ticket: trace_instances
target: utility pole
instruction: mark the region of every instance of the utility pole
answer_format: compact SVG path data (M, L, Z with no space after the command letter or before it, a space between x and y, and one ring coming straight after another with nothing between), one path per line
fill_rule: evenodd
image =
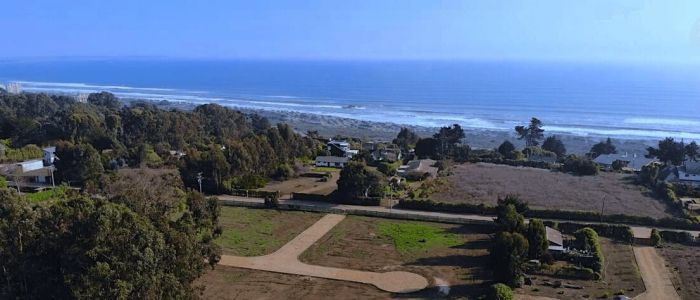
M203 179L202 172L199 172L197 175L197 179L199 186L199 192L202 193L202 181Z
M603 195L602 200L602 206L600 216L600 221L603 222L603 218L605 205L605 196L607 195Z

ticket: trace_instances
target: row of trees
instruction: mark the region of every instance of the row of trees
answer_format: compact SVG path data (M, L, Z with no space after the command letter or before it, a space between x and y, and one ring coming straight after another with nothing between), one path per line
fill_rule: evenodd
M255 115L249 115L214 104L199 105L191 111L165 110L146 102L136 102L125 107L112 93L89 94L88 103L79 103L68 97L29 93L16 95L0 94L0 138L7 138L13 148L20 148L26 144L47 145L57 145L58 171L56 175L58 180L88 186L105 171L125 167L151 166L155 167L168 166L180 169L186 186L197 187L197 175L201 172L203 176L203 189L211 193L223 192L231 188L247 188L246 183L259 183L272 176L289 173L299 160L312 159L319 147L318 141L298 135L290 126L283 124L271 126L266 119ZM181 152L186 155L181 159L174 159L169 151ZM258 180L244 180L244 176L252 177Z
M505 198L498 200L497 215L496 222L499 229L495 236L492 246L489 251L493 268L494 279L498 282L513 286L521 286L523 279L523 265L529 259L536 259L544 261L552 261L548 251L548 242L544 223L538 219L531 219L527 226L524 223L523 213L528 210L527 204L521 201L516 196L510 195Z

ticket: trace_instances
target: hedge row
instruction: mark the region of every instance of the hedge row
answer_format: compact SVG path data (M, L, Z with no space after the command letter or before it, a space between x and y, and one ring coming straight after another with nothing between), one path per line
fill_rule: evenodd
M343 198L332 195L334 194L328 195L311 194L303 193L292 193L292 199L297 200L311 201L324 202L330 202L342 204L356 205L371 206L379 206L382 198L380 197L363 197L351 199Z
M430 200L418 200L400 199L398 206L400 208L415 210L433 211L442 212L461 213L470 214L491 215L496 214L496 208L482 204L474 205L476 204L460 203L451 203L437 202Z
M656 219L649 217L624 215L620 214L608 215L602 215L596 212L574 211L550 210L536 210L530 209L524 213L524 216L530 218L553 219L557 219L573 221L617 223L639 225L665 227L681 229L700 230L700 224L691 222L690 220L675 218L668 218ZM431 200L419 200L401 199L398 207L408 209L430 211L492 215L496 213L495 207L478 204L436 202Z
M665 231L659 231L659 235L660 234L663 241L676 243L687 244L692 244L696 243L696 239L689 233L687 232Z
M554 272L554 275L565 278L572 279L595 280L600 279L600 274L596 272L590 268L579 267L575 266L564 266Z
M626 225L610 224L583 224L567 222L562 222L544 221L544 225L555 228L565 234L572 234L581 229L587 227L591 228L596 231L598 235L614 239L628 243L632 243L634 240L634 236L630 227Z
M254 190L238 189L234 189L229 191L229 195L240 196L252 197L259 198L273 198L277 199L281 196L280 195L278 191L272 192L268 191Z
M296 193L292 193L292 199L295 200L313 201L322 202L329 202L331 198L327 195L313 194L304 193L300 193L294 192Z

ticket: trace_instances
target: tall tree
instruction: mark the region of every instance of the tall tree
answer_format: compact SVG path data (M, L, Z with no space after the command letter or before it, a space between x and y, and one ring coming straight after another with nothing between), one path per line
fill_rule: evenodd
M658 142L658 148L650 147L647 148L648 153L647 157L655 157L666 164L670 164L678 166L682 164L685 159L685 153L686 149L685 145L681 142L677 142L672 138L669 137L665 139Z
M530 121L529 126L516 126L515 130L518 135L518 138L526 141L526 147L534 146L538 146L540 141L544 136L544 129L542 129L543 123L537 118L533 117Z
M694 141L685 146L685 150L686 156L690 159L694 161L697 161L700 156L700 148L697 143Z
M434 138L424 138L417 141L415 148L415 155L421 158L427 158L436 157L437 155L440 142Z
M501 232L497 233L492 246L489 250L490 254L490 259L493 266L493 271L494 279L498 282L504 283L511 286L520 286L523 278L523 264L526 260L528 249L528 241L520 233Z
M419 136L412 130L406 127L402 127L396 138L392 142L397 145L402 151L406 152L418 142Z
M617 152L616 148L611 139L607 138L605 142L600 142L592 146L592 147L590 151L592 157L595 158L601 155L612 154L616 154Z
M524 221L524 217L519 213L517 211L515 205L509 204L503 207L498 209L498 215L495 221L501 228L501 230L509 232L523 232L525 228Z
M529 245L528 256L531 259L539 259L547 254L549 244L547 239L545 226L542 220L536 219L532 219L528 224L526 235L528 240Z
M457 146L466 136L464 131L459 124L454 124L450 127L443 127L433 136L438 142L438 151L441 157L451 156L450 155Z
M548 137L547 137L542 145L542 149L549 151L550 151L556 154L558 158L563 158L567 151L562 141L554 136L550 136Z

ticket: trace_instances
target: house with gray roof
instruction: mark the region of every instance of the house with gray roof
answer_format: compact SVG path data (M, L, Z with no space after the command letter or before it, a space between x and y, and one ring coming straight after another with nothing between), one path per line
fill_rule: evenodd
M604 169L611 170L613 169L613 165L617 160L623 165L622 170L629 170L637 172L642 170L641 168L659 160L652 158L648 158L643 155L623 153L617 154L603 154L595 158L593 161Z

